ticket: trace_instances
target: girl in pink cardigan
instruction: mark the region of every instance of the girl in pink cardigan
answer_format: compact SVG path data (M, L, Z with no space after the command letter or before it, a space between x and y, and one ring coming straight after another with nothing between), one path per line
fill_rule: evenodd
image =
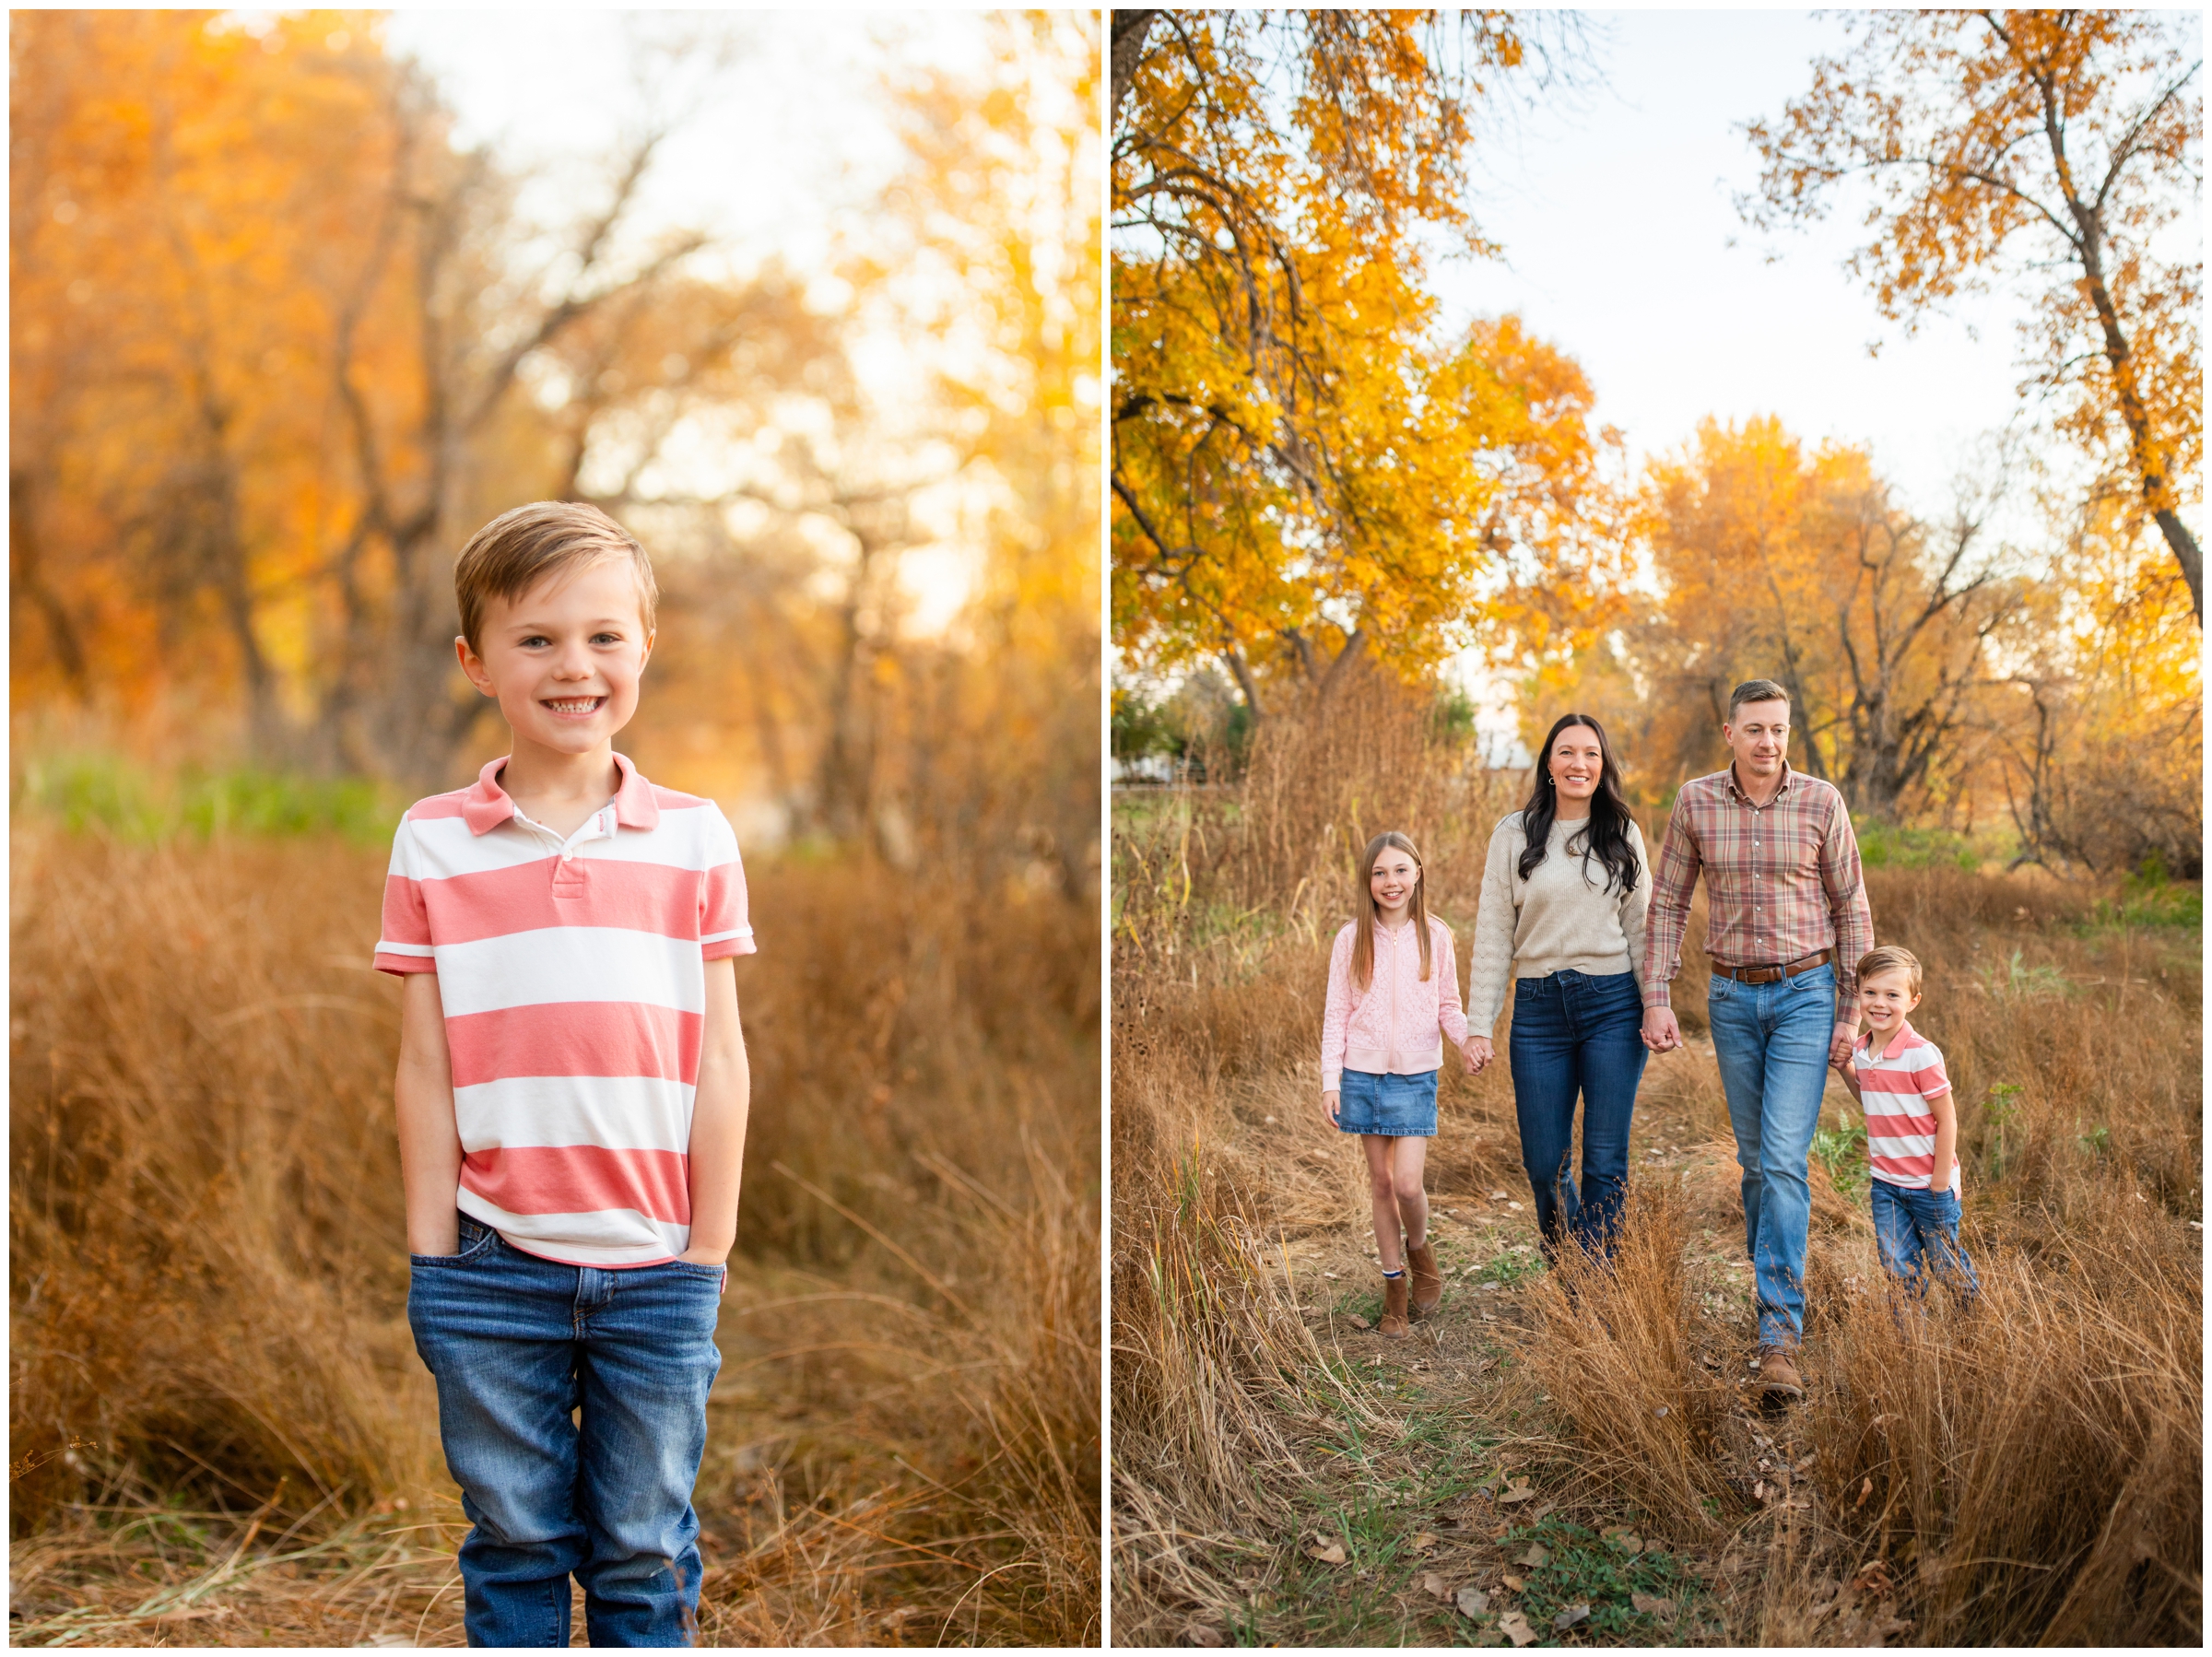
M1450 927L1428 913L1418 852L1404 834L1384 831L1369 843L1360 863L1367 912L1340 930L1332 951L1322 1043L1324 1114L1340 1132L1360 1134L1368 1164L1377 1246L1384 1280L1383 1336L1404 1336L1411 1315L1425 1317L1441 1302L1442 1282L1427 1233L1429 1207L1424 1186L1426 1145L1436 1133L1438 1077L1444 1039L1462 1050L1467 1037ZM1406 1241L1402 1264L1400 1227Z

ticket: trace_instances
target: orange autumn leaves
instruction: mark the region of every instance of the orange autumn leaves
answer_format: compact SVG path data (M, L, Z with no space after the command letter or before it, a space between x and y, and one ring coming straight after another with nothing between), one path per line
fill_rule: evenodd
M1423 14L1343 12L1275 21L1251 14L1179 14L1139 60L1113 141L1113 611L1116 640L1133 665L1171 670L1205 657L1226 662L1257 711L1260 676L1280 670L1325 686L1340 665L1370 652L1411 676L1475 639L1479 623L1502 604L1501 571L1563 548L1607 438L1590 425L1591 389L1576 364L1508 318L1446 335L1426 278L1434 246L1480 241L1464 206L1469 107L1527 51L1517 25L1500 14L1469 14L1454 26Z

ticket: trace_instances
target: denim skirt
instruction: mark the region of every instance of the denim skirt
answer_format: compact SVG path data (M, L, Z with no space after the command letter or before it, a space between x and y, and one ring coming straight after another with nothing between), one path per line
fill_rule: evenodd
M1417 1075L1376 1074L1347 1069L1340 1074L1338 1113L1339 1129L1347 1134L1431 1137L1436 1135L1438 1072L1433 1070Z

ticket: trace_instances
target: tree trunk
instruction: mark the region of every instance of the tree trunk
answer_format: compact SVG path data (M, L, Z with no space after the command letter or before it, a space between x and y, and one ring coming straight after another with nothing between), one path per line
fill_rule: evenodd
M28 468L11 468L9 489L11 591L17 604L35 608L43 621L56 657L72 693L80 703L89 699L88 676L82 645L66 608L45 580L32 500L33 485Z
M1115 10L1111 13L1111 96L1109 127L1118 123L1121 109L1132 85L1135 74L1158 10Z

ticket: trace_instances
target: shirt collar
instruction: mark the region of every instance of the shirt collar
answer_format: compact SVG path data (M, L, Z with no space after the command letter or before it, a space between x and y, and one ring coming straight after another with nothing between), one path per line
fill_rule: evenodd
M1774 794L1768 803L1769 806L1781 800L1788 792L1795 774L1785 758L1783 762L1783 776ZM1751 803L1748 795L1740 784L1733 759L1727 772L1730 791L1748 806ZM1755 805L1753 809L1763 809Z
M1900 1020L1899 1029L1878 1056L1885 1062L1896 1059L1906 1047L1918 1040L1908 1021ZM1865 1040L1864 1050L1871 1052L1874 1032L1869 1029Z
M473 835L480 836L516 815L515 805L497 781L512 756L501 756L488 763L465 795L462 814ZM622 780L614 799L616 823L622 827L651 830L658 826L660 812L652 786L627 758L617 752L613 757Z

